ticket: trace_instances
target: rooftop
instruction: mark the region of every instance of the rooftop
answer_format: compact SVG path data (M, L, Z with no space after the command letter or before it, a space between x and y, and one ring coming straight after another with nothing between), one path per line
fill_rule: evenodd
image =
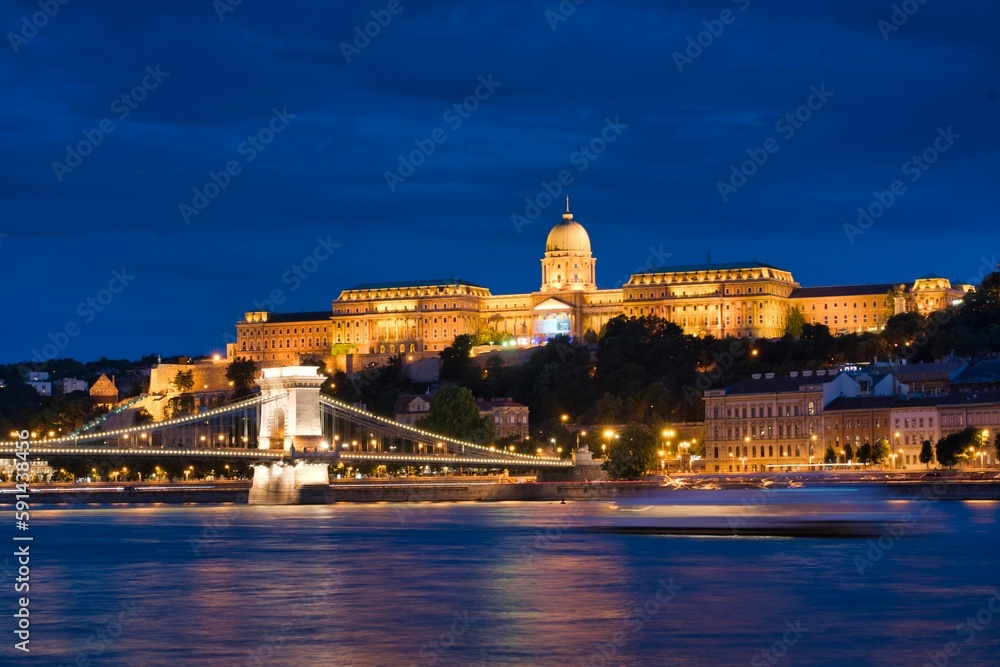
M1000 383L1000 360L983 360L967 368L954 378L953 383L958 384L987 383Z
M789 298L809 298L866 295L887 295L889 291L895 288L898 284L887 283L883 284L851 285L818 287L800 287L793 290Z
M904 399L898 396L875 396L873 397L838 397L831 402L824 408L824 412L843 410L887 409L893 407L898 403Z
M303 322L310 321L331 320L331 311L308 311L306 312L280 313L269 313L267 317L267 323Z
M636 272L635 275L662 273L675 273L708 271L724 271L746 269L766 268L781 271L785 270L768 264L754 261L746 262L724 263L713 263L656 267L643 271Z
M512 400L510 397L494 399L476 399L480 410L489 410L500 407L505 407L526 408L527 406Z
M485 287L464 280L451 277L438 279L416 280L395 282L361 283L349 288L344 291L362 290L385 289L416 287L453 286L460 285L485 289Z
M753 377L736 382L725 390L727 395L756 394L767 394L797 391L801 386L823 384L833 380L840 374L835 371L820 371L823 375L818 375L813 371L806 377L800 372L794 377L787 375L770 377L762 376L758 378Z

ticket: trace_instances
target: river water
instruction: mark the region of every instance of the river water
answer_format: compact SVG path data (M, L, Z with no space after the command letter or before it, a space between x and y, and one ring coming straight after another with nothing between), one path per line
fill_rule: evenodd
M31 654L14 652L12 634L0 651L0 664L87 665L465 666L680 665L1000 665L1000 503L943 501L881 542L872 537L790 538L728 536L700 537L603 533L586 530L600 503L391 504L284 507L116 507L43 510L32 512ZM2 576L10 610L16 603L8 564Z

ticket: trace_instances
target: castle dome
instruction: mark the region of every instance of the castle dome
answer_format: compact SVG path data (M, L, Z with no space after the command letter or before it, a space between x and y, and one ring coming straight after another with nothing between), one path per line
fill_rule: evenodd
M592 249L588 233L580 223L572 219L572 214L568 211L562 215L563 219L551 229L547 238L545 252L561 251L582 252L590 253Z

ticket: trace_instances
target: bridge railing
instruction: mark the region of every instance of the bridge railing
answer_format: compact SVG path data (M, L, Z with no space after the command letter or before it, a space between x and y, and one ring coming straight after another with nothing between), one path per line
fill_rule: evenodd
M355 415L389 428L415 435L417 440L429 442L441 442L468 451L464 453L474 454L507 462L539 463L549 465L556 465L573 466L572 461L512 452L505 452L501 450L491 449L487 446L437 434L366 411L325 395L320 395L320 402L344 413Z
M268 402L284 398L283 393L269 397L257 396L229 405L204 411L191 415L107 431L101 431L83 435L73 435L32 440L33 445L79 444L112 438L121 437L203 422L204 420L236 412ZM14 445L16 441L0 441L0 447Z
M101 424L113 415L118 414L126 410L140 402L148 395L142 394L116 407L107 413L96 418L90 422L71 432L66 436L68 437L81 434Z

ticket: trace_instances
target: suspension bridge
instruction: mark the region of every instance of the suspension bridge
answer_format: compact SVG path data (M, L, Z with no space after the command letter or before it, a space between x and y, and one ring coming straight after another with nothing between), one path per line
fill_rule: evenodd
M486 470L535 470L572 468L574 462L554 457L515 453L492 445L451 438L402 423L320 394L324 379L317 366L266 368L258 380L261 393L230 405L209 408L195 414L100 431L102 419L98 419L67 435L31 440L30 451L34 459L59 456L108 457L152 457L244 460L254 464L254 489L251 493L251 502L284 502L297 496L297 488L328 483L329 464L341 462L350 465L383 465L400 468L410 466ZM0 458L14 457L15 441L0 442ZM128 407L134 407L140 401L132 400Z

